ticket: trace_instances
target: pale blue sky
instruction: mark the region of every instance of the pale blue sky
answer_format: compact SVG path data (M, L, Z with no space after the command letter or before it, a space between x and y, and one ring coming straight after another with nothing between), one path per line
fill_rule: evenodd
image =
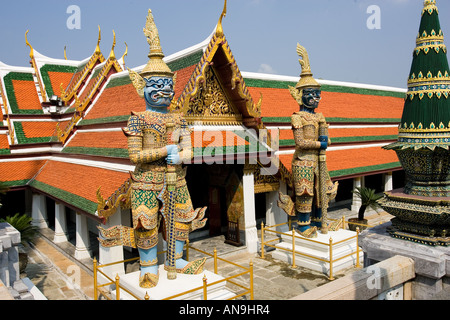
M228 15L223 21L224 32L241 71L272 73L297 77L301 71L296 52L296 45L299 41L309 52L314 77L331 80L399 87L405 89L424 0L228 0ZM29 66L29 49L25 46L24 33L29 28L28 40L38 52L53 58L64 58L63 49L66 45L68 59L81 60L91 55L96 45L99 24L102 30L101 49L106 56L110 51L114 29L117 37L116 56L120 57L125 49L124 41L129 45L129 53L125 63L131 68L147 63L148 45L142 32L148 8L152 8L159 31L164 52L166 56L201 42L213 31L223 7L223 0L39 0L16 0L3 3L0 13L0 62L17 66ZM438 0L441 26L446 37L445 42L449 47L450 29L450 0ZM65 12L70 5L78 5L81 10L81 30L69 30L66 23L71 14ZM367 13L367 8L372 5L380 7L381 29L367 29L367 21L371 15Z

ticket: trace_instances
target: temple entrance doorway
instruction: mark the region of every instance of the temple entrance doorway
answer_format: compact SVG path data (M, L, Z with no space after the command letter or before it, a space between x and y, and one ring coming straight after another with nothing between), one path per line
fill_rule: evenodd
M204 232L206 236L213 237L227 234L229 223L231 221L238 222L243 216L243 194L242 185L243 165L237 165L215 164L211 165L203 164L188 165L186 180L194 207L195 208L207 206L206 217L208 220L206 226L199 232Z

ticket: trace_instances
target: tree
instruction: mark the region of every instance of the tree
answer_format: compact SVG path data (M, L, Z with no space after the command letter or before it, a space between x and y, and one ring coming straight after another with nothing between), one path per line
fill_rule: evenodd
M365 212L368 207L373 209L375 210L380 207L378 200L382 198L384 196L375 194L375 190L373 189L368 188L364 187L358 187L352 191L361 201L361 206L358 212L358 220L364 220L364 218Z

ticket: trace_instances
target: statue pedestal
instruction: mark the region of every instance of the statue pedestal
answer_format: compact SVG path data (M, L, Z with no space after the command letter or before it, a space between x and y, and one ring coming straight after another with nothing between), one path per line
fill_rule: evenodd
M338 243L332 246L332 260L341 259L332 263L333 273L334 273L352 266L356 265L356 232L348 230L340 230L338 231L329 231L328 234L322 234L319 230L317 238L310 239L302 238L296 238L295 245L295 250L307 255L296 254L295 259L296 266L300 266L309 269L324 273L329 275L330 271L330 264L316 259L330 260L330 252L329 245L331 237L333 243ZM281 249L277 249L271 253L273 258L292 264L292 252L286 251ZM292 250L292 237L282 235L282 242L277 245L288 250ZM360 263L362 266L363 260L363 253L360 249ZM350 255L353 251L354 255Z
M147 292L151 300L161 300L199 287L199 289L176 298L174 300L203 300L203 277L205 276L208 284L216 282L224 279L224 277L213 273L206 270L198 275L193 275L177 274L177 280L167 280L167 271L164 270L164 266L160 264L159 271L159 281L157 286L149 289L139 287L139 279L140 271L127 274L120 276L120 285L139 297L143 300ZM225 300L236 295L226 288L226 280L217 284L208 287L207 300ZM122 289L120 291L120 300L136 300L135 298ZM110 292L115 300L116 298L116 290Z
M432 299L434 296L450 286L450 253L448 247L438 246L431 246L415 242L394 238L389 233L391 222L383 224L362 232L359 237L361 246L365 254L365 259L364 268L390 258L394 256L399 255L413 259L416 276L412 284L413 300L423 300Z

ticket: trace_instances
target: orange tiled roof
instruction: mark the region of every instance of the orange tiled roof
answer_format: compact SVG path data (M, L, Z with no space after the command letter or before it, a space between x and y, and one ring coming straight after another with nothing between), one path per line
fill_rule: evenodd
M48 161L41 171L37 176L35 180L57 189L65 191L95 203L97 202L96 192L101 185L102 194L106 195L110 195L116 191L129 177L129 173L117 172L109 170L87 166L55 161Z
M322 100L317 111L324 114L325 117L334 118L401 118L404 105L404 99L395 97L337 92L332 92L322 91ZM262 111L262 117L290 117L293 113L298 111L299 107L297 103L292 97L288 89L271 88L249 87L249 91L254 98L259 97L261 92L263 96Z
M194 131L191 135L191 141L193 148L199 148L208 147L215 148L220 147L243 146L249 146L250 143L238 135L230 131L208 131L196 132Z
M400 98L383 96L348 93L325 92L322 92L322 100L319 106L319 112L323 113L325 117L348 118L401 118L404 105L404 99Z
M327 151L327 165L330 173L340 171L350 170L356 168L375 167L388 164L397 163L398 159L395 152L385 150L380 147L369 147L367 148L363 148ZM291 163L293 158L293 154L283 154L279 156L280 162L291 172ZM368 169L369 173L372 170Z
M28 180L34 177L36 174L44 164L46 160L31 160L29 161L20 161L4 162L0 162L0 181L5 182Z
M132 111L140 112L145 110L145 103L143 99L139 97L133 85L131 83L126 85L110 87L105 89L90 111L87 114L84 118L87 120L104 118L127 115L130 115Z
M5 134L1 134L0 137L0 149L7 149L9 148L9 144L7 135Z
M50 137L55 133L55 129L57 124L57 122L40 122L23 121L22 124L23 130L26 138Z
M369 127L365 128L329 128L329 135L331 138L344 137L348 137L369 136L377 136L398 135L398 127L378 128L372 128Z
M49 70L48 75L50 79L51 85L53 89L53 92L59 96L60 95L61 87L61 83L63 89L66 89L71 80L73 76L73 74L72 73L64 72L54 72L50 71Z
M116 131L112 132L78 132L75 136L69 143L66 147L77 147L100 148L110 148L127 149L127 141L126 137L122 131Z
M42 109L36 89L35 83L31 81L19 80L12 80L15 95L18 107L21 110L40 110Z
M128 79L128 76L124 76L124 84L115 86L108 85L103 92L93 107L84 118L86 120L98 119L128 115L130 115L132 111L138 112L145 111L145 103L143 99L138 96L136 90ZM196 66L190 66L177 71L176 70L177 76L175 90L175 99L178 99L192 74Z
M327 151L327 163L329 171L333 171L342 170L360 167L367 167L390 163L399 162L395 152L385 150L380 147L371 147L369 148L364 148L341 150Z

